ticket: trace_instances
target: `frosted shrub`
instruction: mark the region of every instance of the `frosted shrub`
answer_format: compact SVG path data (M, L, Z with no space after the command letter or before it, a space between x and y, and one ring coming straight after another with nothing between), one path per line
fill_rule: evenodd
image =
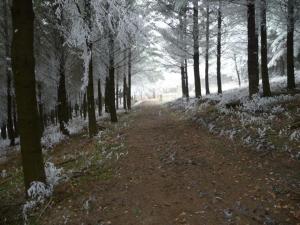
M52 188L41 182L34 181L36 182L32 182L30 187L27 192L29 198L35 201L43 203L44 200L52 195L53 188Z
M286 110L280 105L278 106L276 106L272 108L271 113L274 114L280 114L284 112Z
M83 131L84 127L88 126L87 125L87 121L83 120L79 118L75 118L67 124L67 128L69 131L71 135L77 134Z
M2 170L1 175L2 178L6 178L8 175L6 170Z
M55 167L53 163L49 162L48 161L45 165L45 170L46 178L48 185L52 186L52 187L58 184L60 180L61 180L63 176L62 174L63 170L62 168L58 169Z
M266 133L267 129L265 128L258 128L257 131L259 135L260 138L262 138L266 136Z
M59 143L60 142L65 139L65 137L60 131L58 126L49 126L45 131L43 136L41 140L42 145L45 146L46 149L49 149L53 148L54 145Z
M300 130L297 130L293 132L290 136L290 140L293 141L300 141Z
M47 198L48 198L52 195L54 186L58 184L61 180L63 177L62 172L64 171L61 169L57 169L52 162L47 162L45 165L45 172L47 184L37 181L32 182L30 188L27 190L28 200L23 206L22 211L25 225L26 224L28 220L28 213L39 205L44 203Z
M47 185L43 183L38 181L33 181L35 182L32 182L30 187L27 191L27 194L29 199L23 206L22 211L24 222L24 224L27 224L28 218L28 213L40 204L42 204L45 202L46 198L48 198L52 195L53 191L53 187Z

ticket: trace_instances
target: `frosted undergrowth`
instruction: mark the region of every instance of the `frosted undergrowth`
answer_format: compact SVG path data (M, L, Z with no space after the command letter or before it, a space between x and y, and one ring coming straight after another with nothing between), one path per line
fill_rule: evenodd
M300 130L297 130L293 132L290 136L290 140L293 141L300 141Z
M300 94L292 95L284 94L272 97L262 97L258 94L249 100L247 87L224 92L222 95L212 94L204 97L199 101L193 98L189 100L183 99L178 99L166 105L170 108L184 113L182 117L188 117L202 126L207 128L209 132L217 135L226 136L233 140L238 136L247 145L253 146L260 151L276 149L271 140L269 140L269 134L273 137L283 138L282 141L287 142L291 141L296 142L300 142L300 129L291 130L289 124L293 124L295 113L300 113L299 107L295 112L290 111L285 105L300 100ZM275 93L286 89L286 77L280 77L271 80L272 91ZM273 130L279 121L283 121L280 126L283 126L280 131ZM298 70L295 82L300 83L300 73ZM289 143L283 143L283 148L291 145Z
M58 125L51 125L47 127L46 127L44 131L43 136L41 139L41 143L45 151L52 148L59 143L69 137L64 135L60 132L59 127ZM82 120L81 118L77 117L71 120L66 126L69 131L71 135L77 134L83 131L84 128L88 126L88 121L86 120ZM20 150L19 141L20 143L19 138L15 139L16 146L12 147L14 148L9 148L10 142L8 139L4 140L0 138L0 157L2 161L6 161L5 156L9 153Z
M54 187L58 184L63 180L67 178L66 177L63 173L63 169L61 167L60 169L55 167L53 163L49 162L48 162L46 163L45 164L45 170L46 180L47 184L37 181L32 182L29 189L27 191L28 199L22 208L22 212L24 223L25 224L29 223L28 222L28 217L30 212L40 205L44 204L47 198L51 197L53 192Z
M57 144L63 140L65 139L65 137L60 131L58 126L50 126L45 129L42 139L41 137L41 143L44 148L49 149L53 148L53 146Z

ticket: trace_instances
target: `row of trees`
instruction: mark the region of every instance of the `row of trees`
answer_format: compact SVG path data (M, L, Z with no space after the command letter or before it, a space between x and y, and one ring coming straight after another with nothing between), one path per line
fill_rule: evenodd
M276 70L280 69L281 75L287 74L287 89L293 89L296 87L295 80L295 65L294 61L299 57L294 52L294 48L298 51L300 47L293 42L300 39L298 27L299 27L299 2L295 0L287 0L283 1L275 0L245 0L241 1L229 0L183 0L179 1L169 0L160 0L153 3L154 9L159 12L161 17L165 20L165 26L158 29L165 41L165 48L168 53L168 59L165 64L172 68L176 67L181 71L182 83L182 95L187 98L189 94L188 86L187 61L193 61L194 75L194 88L196 97L200 97L202 93L199 69L200 64L199 55L202 56L205 66L205 84L206 94L210 94L210 79L214 76L217 81L218 93L222 94L222 66L224 62L231 61L237 74L237 79L240 85L242 79L247 78L249 82L249 96L259 93L259 81L261 76L264 96L271 96L271 90L269 80L270 75L276 74ZM211 71L209 67L214 67L216 72ZM249 72L243 73L245 69Z
M152 55L147 36L149 29L142 18L145 13L141 7L133 0L92 0L70 1L65 0L33 1L3 0L0 4L1 9L0 24L0 71L1 87L0 122L2 127L1 132L3 138L9 138L14 146L14 139L20 135L20 139L25 185L27 191L32 181L46 182L40 140L46 127L51 124L58 124L62 133L68 135L67 123L75 116L80 116L88 119L88 129L90 138L97 133L97 116L102 116L103 106L105 104L105 111L110 113L111 122L118 122L117 110L122 102L124 109L130 110L132 105L132 90L133 78L142 79L153 81L151 77L147 76L148 71L156 71L153 67L147 67L145 72L140 66L149 64L147 56Z

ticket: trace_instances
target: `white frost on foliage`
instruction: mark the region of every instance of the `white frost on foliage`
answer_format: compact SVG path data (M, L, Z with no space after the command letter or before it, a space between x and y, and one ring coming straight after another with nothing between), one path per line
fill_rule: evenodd
M69 137L63 135L60 131L59 126L57 126L51 125L45 129L44 134L41 140L42 145L47 149L51 149L52 148L57 144ZM72 135L80 133L87 125L87 121L83 120L82 119L78 117L79 118L73 118L67 125L66 123L66 127L70 133L70 135Z
M293 141L300 141L300 130L297 130L293 132L290 136L290 140Z
M54 164L50 162L46 162L45 164L45 168L46 180L48 185L53 187L59 183L59 182L63 177L63 170L61 167L60 169L56 168Z
M53 163L49 162L45 163L45 172L47 185L42 182L36 181L32 182L30 188L27 190L28 200L23 206L22 210L23 220L24 218L24 223L27 224L28 220L28 216L31 210L33 210L38 206L45 203L45 200L51 196L53 192L55 186L62 180L63 176L63 169L59 169L55 167Z
M27 191L28 198L29 200L23 205L22 212L24 223L26 225L28 221L28 216L29 212L39 205L44 203L46 199L50 197L52 195L53 191L53 187L47 185L41 182L35 181L33 182L32 182L30 187Z
M6 170L2 170L1 175L2 178L6 178L8 175Z
M204 96L200 101L196 99L192 98L188 100L184 99L179 99L168 104L169 108L182 112L184 118L188 117L202 126L208 129L210 133L220 136L226 136L231 139L238 137L247 145L254 147L259 151L271 151L277 148L284 151L285 146L292 146L300 141L300 130L292 130L288 124L292 123L294 118L294 112L288 110L286 105L291 103L298 102L300 98L300 94L290 95L286 94L270 97L262 97L258 94L249 99L248 89L246 88L227 90L222 95L214 94ZM273 93L280 93L286 90L286 77L276 77L270 80ZM275 143L271 137L275 136L279 138L283 138L284 143L275 147ZM296 71L296 83L300 83L300 71ZM277 133L273 133L277 130L276 124L278 121L283 127ZM203 114L212 112L215 116L206 118ZM283 125L280 123L284 120L288 121ZM299 108L296 109L298 114L300 112Z
M66 126L71 135L77 134L83 131L84 127L87 127L88 125L88 121L86 120L84 120L78 117L79 118L73 118L72 121L69 122L67 126Z
M60 131L58 126L55 126L51 125L45 129L43 137L41 139L41 143L46 149L50 149L54 147L53 146L59 143L63 140L65 139L65 137Z
M28 196L29 198L38 202L43 202L44 200L52 195L53 189L51 186L48 186L42 182L39 182L35 181L33 182L32 182L30 187L27 191Z

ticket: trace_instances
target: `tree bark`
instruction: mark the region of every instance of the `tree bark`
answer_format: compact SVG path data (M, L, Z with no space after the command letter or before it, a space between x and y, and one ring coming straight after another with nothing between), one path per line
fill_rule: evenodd
M37 86L38 86L37 90L38 88L38 108L39 112L40 128L40 133L41 137L43 136L44 128L43 114L43 110L42 95L42 88L40 83L39 82Z
M34 15L32 1L30 0L13 0L12 15L13 27L12 58L12 66L14 74L15 89L16 95L17 109L19 122L20 140L24 179L26 194L28 189L33 181L46 182L42 152L40 141L40 128L36 97L35 65L33 44L34 36Z
M12 78L11 69L11 62L10 41L9 35L8 18L8 11L7 0L3 0L3 14L4 12L3 19L4 29L5 49L5 62L6 60L5 66L7 81L7 125L8 137L10 140L10 144L11 146L15 145L15 138L13 125L12 114L12 100L11 89L12 85L11 82Z
M267 33L267 29L266 22L267 24L266 15L266 9L267 5L266 0L261 0L261 46L261 72L263 88L263 95L266 96L271 96L270 84L269 81L268 62L268 52Z
M236 54L234 52L234 56L235 68L237 75L239 87L241 87L241 79L239 70L237 62Z
M109 73L108 92L108 105L111 118L111 122L114 123L118 122L116 110L115 99L115 74L114 55L114 44L115 46L114 39L113 35L110 30L109 41Z
M78 117L79 106L77 102L77 99L74 107L75 113L75 117Z
M189 98L189 92L188 77L188 70L187 59L185 59L184 62L184 66L185 80L185 92L186 98Z
M287 35L287 85L288 89L294 89L296 86L295 81L294 62L294 30L295 26L294 11L295 1L293 0L288 0L288 16Z
M117 70L116 77L116 97L115 102L116 100L116 109L119 109L119 70Z
M206 3L206 44L205 61L205 81L206 93L207 95L210 94L209 81L209 53L210 35L210 27L209 29L210 21L210 17L209 0L207 0Z
M279 66L280 72L281 74L279 75L284 76L286 72L285 66L286 68L286 65L284 57L282 56L280 60L280 65Z
M220 94L222 93L222 89L221 72L221 50L222 44L221 46L222 28L222 14L221 10L222 5L221 0L219 0L218 15L218 25L217 42L217 78L218 94Z
M188 60L186 55L188 50L187 49L187 35L188 37L187 30L187 23L188 23L187 19L187 15L188 7L187 2L183 9L183 42L184 46L183 47L185 56L184 59L185 77L185 89L186 97L189 98L189 92L188 75Z
M131 110L131 91L132 75L132 52L131 48L129 48L128 53L128 81L127 98L127 106L128 110Z
M13 98L13 102L12 100L13 108L13 120L14 132L14 136L17 137L19 136L18 125L17 116L16 101L14 96Z
M102 98L101 83L101 79L98 79L98 109L99 117L103 116L102 115L102 109L103 111L102 106Z
M86 37L86 46L88 55L90 56L88 72L88 76L87 95L87 100L88 120L88 126L89 136L92 137L96 135L97 133L97 127L95 111L95 105L94 90L93 69L93 45L91 39L90 34ZM84 19L89 29L89 33L91 33L93 28L92 21L92 15L91 0L85 0L84 3L85 10Z
M109 90L109 77L106 77L105 88L105 97L104 95L105 99L105 112L108 113L109 113L109 92L108 88Z
M84 120L86 120L87 114L87 95L85 91L83 98L83 108L82 106L83 110L83 114Z
M124 110L127 110L127 89L128 91L127 82L126 75L124 72L124 76L123 80L124 78L123 85L123 106Z
M184 62L182 62L180 67L181 73L181 77L182 93L182 97L184 98L188 97L186 95L186 86L185 71Z
M72 102L70 101L68 105L68 116L69 120L72 120L73 118L73 111Z
M4 122L1 127L1 135L2 139L6 140L7 138L6 125Z
M181 83L182 93L182 97L184 98L188 97L186 95L186 84L185 73L184 58L185 57L181 56L181 63L180 67L181 77ZM179 14L179 21L180 31L180 35L179 40L180 38L180 43L183 45L184 40L183 35L183 29L184 31L183 25L184 27L183 20L183 10L181 10Z
M67 128L66 129L66 124L69 122L68 111L67 97L65 81L65 56L63 48L60 51L60 57L59 61L60 65L59 70L59 79L57 99L59 101L57 102L58 118L59 122L60 130L64 135L69 135L69 132ZM61 37L60 43L63 44L63 41Z
M199 17L199 9L198 0L193 0L193 12L194 10L193 17L193 29L194 53L193 57L194 61L194 72L195 90L195 94L196 98L200 98L201 96L201 83L200 78L199 59L199 21L198 23Z
M97 133L97 127L95 111L95 103L94 92L93 73L93 65L92 48L92 44L89 44L89 50L91 55L90 57L89 68L88 77L87 96L88 115L88 124L89 136L92 137L96 135Z
M249 89L249 93L250 97L258 93L259 89L259 80L258 67L258 63L257 59L258 59L257 38L255 20L255 0L248 0L247 6L248 20L248 71Z

